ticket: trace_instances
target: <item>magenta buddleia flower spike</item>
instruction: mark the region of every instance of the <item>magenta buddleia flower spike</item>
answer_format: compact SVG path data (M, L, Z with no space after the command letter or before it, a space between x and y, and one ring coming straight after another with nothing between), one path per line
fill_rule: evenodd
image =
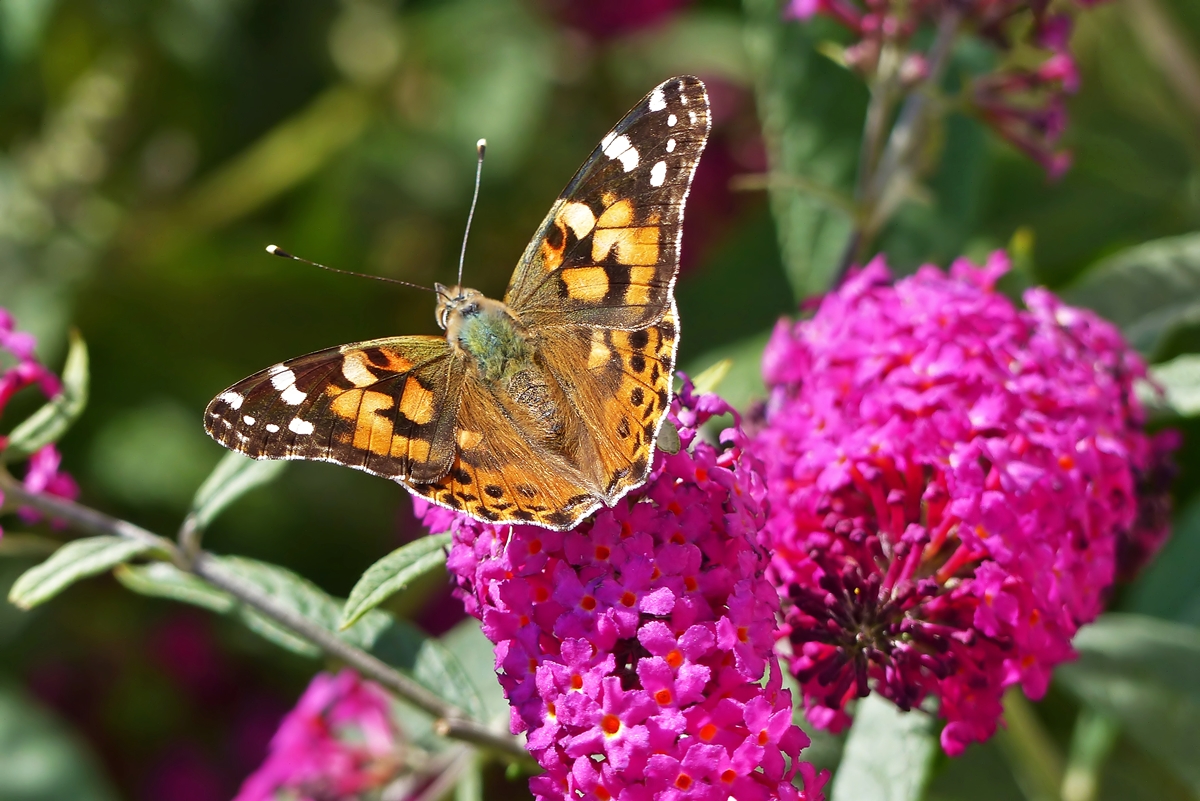
M722 433L720 447L698 436L699 425L731 409L715 395L695 395L686 382L669 415L683 447L674 455L658 452L650 481L609 510L605 508L574 530L562 533L531 526L490 526L426 504L417 510L432 531L452 530L454 542L448 563L468 612L481 619L484 633L495 643L496 669L512 710L512 730L528 734L528 748L546 772L530 781L538 799L777 799L819 799L824 778L798 758L808 739L792 722L792 701L773 650L778 597L764 575L769 559L762 539L765 489L758 464L745 452L746 437L737 426ZM804 778L805 791L792 786L797 772Z
M782 596L791 668L800 681L811 721L836 731L848 723L846 703L875 691L908 710L935 696L946 724L941 743L950 755L994 733L1004 688L1019 683L1031 698L1043 696L1054 665L1072 657L1071 639L1080 625L1096 618L1114 578L1119 548L1137 552L1144 561L1166 534L1165 460L1174 441L1148 438L1132 383L1146 371L1114 327L1087 311L1068 307L1044 289L1026 291L1022 310L993 288L1009 264L998 252L980 269L960 259L948 275L931 266L893 284L880 258L825 298L811 321L779 323L764 355L764 373L772 392L755 452L766 462L773 544L772 576Z

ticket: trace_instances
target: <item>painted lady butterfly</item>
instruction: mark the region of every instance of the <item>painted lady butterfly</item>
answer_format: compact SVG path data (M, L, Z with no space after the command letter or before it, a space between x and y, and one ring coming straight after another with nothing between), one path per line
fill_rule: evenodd
M208 405L205 430L221 444L255 458L326 460L396 480L418 495L487 522L527 522L555 529L569 528L602 504L610 505L646 480L669 399L679 329L673 291L678 268L684 203L710 127L708 99L702 81L688 76L669 79L649 93L604 137L554 205L518 263L502 303L465 287L438 287L437 320L446 336L406 336L373 340L320 351L270 367L231 386Z

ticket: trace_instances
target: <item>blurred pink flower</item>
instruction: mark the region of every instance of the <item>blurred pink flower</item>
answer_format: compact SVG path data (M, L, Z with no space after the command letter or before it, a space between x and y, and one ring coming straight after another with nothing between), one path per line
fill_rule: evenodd
M1071 166L1071 155L1058 147L1067 122L1065 97L1078 91L1079 75L1068 48L1074 18L1068 13L1047 13L1047 4L1041 0L822 0L792 0L784 9L785 17L806 20L818 14L836 20L858 39L843 51L846 65L870 78L880 68L880 57L887 47L905 56L886 62L898 64L900 84L911 88L928 77L924 53L913 44L915 35L924 28L934 27L950 11L960 15L959 30L971 32L990 43L1002 55L1030 45L1050 52L1038 67L1005 66L971 79L969 97L972 110L1000 136L1041 165L1052 180L1060 177ZM1094 0L1076 0L1074 6L1079 10L1099 4Z
M763 574L769 558L761 538L764 489L757 464L745 451L746 437L737 426L721 434L722 448L698 437L701 423L732 410L715 395L696 395L686 382L670 413L683 445L677 454L656 453L654 471L645 486L568 533L529 526L490 526L424 503L417 508L430 530L454 532L449 564L468 612L481 619L484 633L495 643L496 671L511 706L512 731L527 733L529 749L546 772L530 781L538 799L801 799L818 800L824 777L798 758L808 739L792 722L792 704L773 650L778 598ZM791 784L797 770L804 779L804 792Z
M932 266L893 283L880 257L825 298L811 321L779 323L764 355L763 371L772 393L756 451L767 465L773 544L772 576L784 600L785 635L792 647L791 668L800 680L810 719L836 731L848 722L846 704L875 690L907 711L935 695L946 720L941 744L952 756L994 733L1004 689L1019 682L1030 698L1044 695L1053 666L1074 656L1069 642L1080 625L1096 618L1113 580L1118 543L1133 534L1152 551L1166 534L1164 481L1145 497L1138 491L1174 445L1147 438L1133 384L1145 368L1112 325L1039 289L1026 291L1024 311L993 289L1008 266L1007 257L999 251L981 268L959 259L947 275ZM1159 512L1139 523L1139 507Z
M0 308L0 416L11 398L19 391L30 386L37 386L48 399L62 391L59 378L38 362L34 355L36 340L31 334L15 330L14 320L7 310ZM43 492L65 498L73 499L78 496L78 488L73 478L60 470L61 457L54 444L48 444L31 455L24 481L25 487L34 492ZM32 509L20 509L21 517L28 522L33 522L40 518ZM7 439L0 435L0 452L7 446ZM5 499L0 491L0 505Z
M283 797L290 801L320 801L344 798L384 786L394 778L402 767L399 751L403 737L393 718L390 702L384 691L373 683L362 679L353 670L345 669L335 676L325 673L316 675L296 706L285 718L271 741L269 754L264 764L244 782L234 801L272 801Z

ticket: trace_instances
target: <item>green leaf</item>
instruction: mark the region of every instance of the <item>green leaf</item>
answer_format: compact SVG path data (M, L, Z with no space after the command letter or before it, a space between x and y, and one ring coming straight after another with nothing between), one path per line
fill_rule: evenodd
M338 632L342 605L310 581L282 567L242 557L226 556L217 559L222 565L269 596L279 604L286 606L316 624L334 633ZM239 605L237 612L247 626L265 638L284 648L306 656L315 657L321 655L318 647L249 606ZM380 632L390 624L392 618L376 610L365 614L360 625L339 634L345 642L369 651Z
M479 620L467 618L441 637L441 642L463 668L468 682L476 693L485 711L480 720L493 724L507 721L509 714L509 705L496 678L494 646L481 631Z
M0 799L16 801L114 801L117 797L109 786L97 761L87 750L82 741L49 712L41 708L18 689L6 684L0 684Z
M708 367L693 377L693 388L698 393L717 393L720 385L733 367L733 360L729 358L724 358L716 361Z
M818 20L806 25L784 19L778 0L743 0L746 17L746 48L756 80L756 92L771 172L770 199L787 273L798 299L823 292L837 269L852 228L852 219L828 200L829 196L848 195L852 186L867 94L861 80L820 53L818 49L826 32L834 35L835 27ZM805 191L807 185L821 187L819 192Z
M1193 416L1200 412L1200 355L1186 354L1150 368L1150 378L1162 387L1167 403L1174 411L1183 416Z
M421 538L394 551L368 568L353 589L342 611L339 629L343 630L353 625L365 614L378 606L394 594L403 590L413 581L445 564L445 548L452 538L449 532Z
M231 450L220 461L195 494L189 514L189 519L197 530L203 530L227 507L244 494L257 487L273 481L286 466L286 462L275 460L255 460Z
M46 445L57 441L69 428L82 413L86 405L89 385L87 347L77 331L71 331L68 353L62 375L62 391L15 428L9 436L9 443L3 454L4 461L11 462L25 458Z
M23 574L12 587L9 594L9 601L25 610L49 600L77 581L106 571L152 549L151 545L137 540L116 536L96 536L67 543L55 552L50 558Z
M1142 572L1124 595L1121 611L1149 615L1182 623L1200 626L1200 499L1192 501L1175 515L1171 535L1160 553Z
M1154 354L1170 333L1183 325L1200 321L1200 233L1150 241L1131 248L1103 260L1087 270L1079 280L1060 294L1069 303L1088 307L1119 326L1133 346L1145 354Z
M766 331L713 350L693 361L685 372L699 368L700 375L720 363L728 361L729 367L721 378L721 396L738 410L745 410L752 400L765 397L766 389L762 376L761 364L763 351L771 333Z
M1098 712L1119 721L1125 733L1196 792L1200 794L1200 761L1196 757L1200 736L1200 629L1137 615L1112 613L1081 629L1073 643L1080 655L1079 661L1061 666L1056 673L1057 680Z
M484 720L486 708L476 688L476 683L471 680L456 656L445 645L406 621L394 619L377 610L369 614L382 616L390 621L390 625L380 630L375 637L370 650L378 658L413 677L416 681L444 700L467 712L474 720ZM491 677L495 684L494 668Z
M166 562L153 562L140 565L120 564L114 571L115 578L129 590L143 595L174 600L202 607L221 614L229 613L237 604L237 600L201 579Z
M920 711L902 712L891 702L872 694L860 701L838 770L832 784L831 801L915 801L921 799L938 746L935 724L931 716Z

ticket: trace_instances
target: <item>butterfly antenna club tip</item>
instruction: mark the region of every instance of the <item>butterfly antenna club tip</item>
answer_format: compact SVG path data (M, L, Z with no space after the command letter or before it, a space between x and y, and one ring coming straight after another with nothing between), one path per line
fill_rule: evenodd
M266 252L272 255L284 258L293 259L297 258L292 255L292 254L273 244L270 244L265 248Z
M466 248L470 230L480 190L482 167L486 150L486 140L481 138L476 142L477 152L477 166L474 189L461 249L460 256L457 285L461 287Z
M384 276L373 275L335 268L301 257L292 254L274 244L269 244L265 249L268 254L304 263L330 272L348 275L401 285L436 293L435 289L418 284Z

